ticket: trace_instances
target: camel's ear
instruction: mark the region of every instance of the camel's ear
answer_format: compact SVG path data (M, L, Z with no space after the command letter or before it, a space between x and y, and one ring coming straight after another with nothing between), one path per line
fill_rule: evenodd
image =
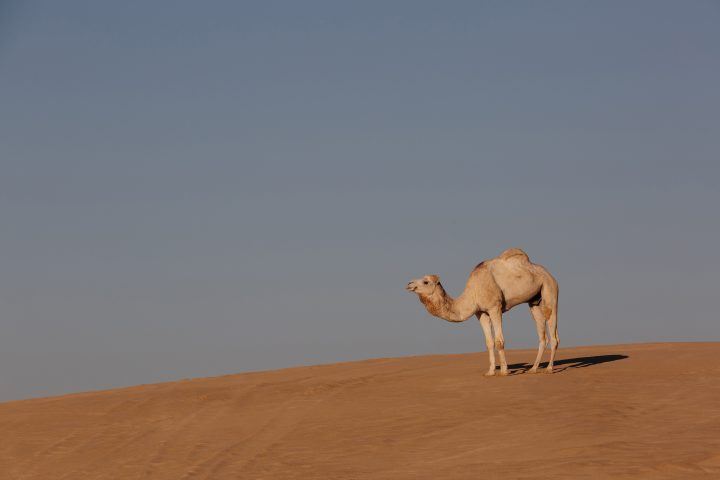
M435 275L428 275L428 279L432 281L437 284L438 282L439 284L440 280L439 276Z

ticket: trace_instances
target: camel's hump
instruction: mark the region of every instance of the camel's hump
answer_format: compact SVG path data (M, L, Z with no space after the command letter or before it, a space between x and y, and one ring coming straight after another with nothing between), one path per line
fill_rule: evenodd
M522 249L516 248L509 248L501 253L498 258L504 259L508 259L512 257L519 256L524 257L525 260L529 261L529 257L528 256Z

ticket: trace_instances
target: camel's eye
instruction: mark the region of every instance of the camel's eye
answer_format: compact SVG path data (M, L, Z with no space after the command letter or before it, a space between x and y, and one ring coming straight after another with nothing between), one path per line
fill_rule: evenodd
M422 282L426 285L430 282L427 281Z

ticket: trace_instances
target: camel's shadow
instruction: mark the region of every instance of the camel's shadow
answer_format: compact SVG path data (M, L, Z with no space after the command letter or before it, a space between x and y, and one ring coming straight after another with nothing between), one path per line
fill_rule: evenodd
M604 363L616 361L629 358L627 355L615 354L608 355L602 355L555 360L554 365L556 367L555 374L571 368L583 368ZM512 374L521 373L529 370L532 366L532 364L526 363L509 364L508 367L511 371ZM548 364L548 362L542 362L538 368L545 368Z

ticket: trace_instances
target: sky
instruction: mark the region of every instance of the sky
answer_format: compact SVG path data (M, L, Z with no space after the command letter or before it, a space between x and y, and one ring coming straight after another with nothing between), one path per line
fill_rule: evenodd
M509 247L520 247L557 277L560 286L559 331L562 346L670 341L719 341L718 283L720 232L720 3L714 1L496 2L456 1L86 1L0 0L0 401L162 381L367 358L486 350L476 319L453 325L431 317L404 287L410 278L437 273L452 296L460 293L473 266ZM507 348L535 348L538 339L527 308L519 306L504 316Z

